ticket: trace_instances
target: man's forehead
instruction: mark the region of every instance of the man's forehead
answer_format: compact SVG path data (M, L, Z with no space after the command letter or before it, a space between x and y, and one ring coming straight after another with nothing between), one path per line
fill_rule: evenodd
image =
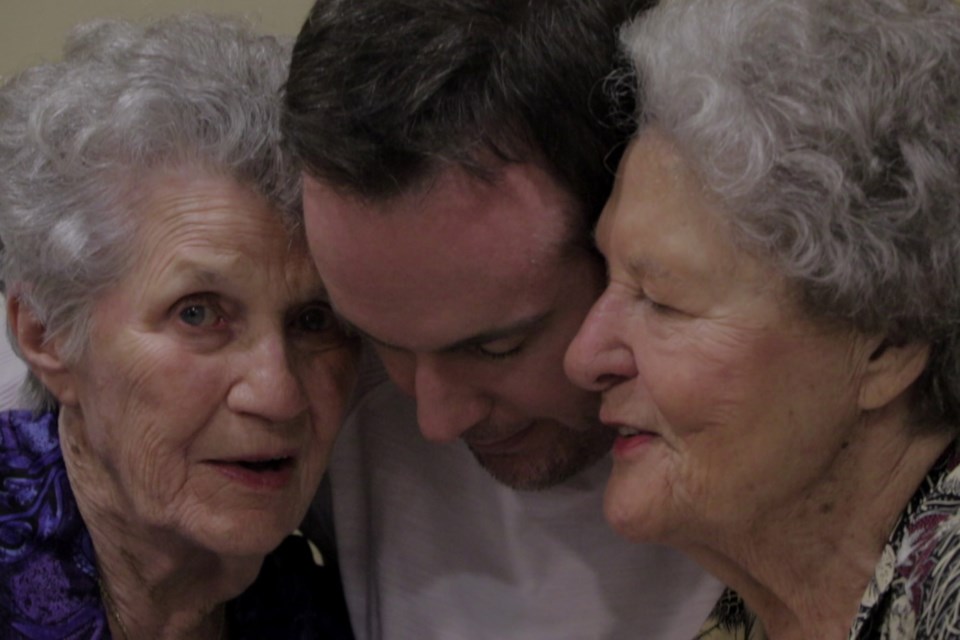
M395 260L373 260L346 273L338 271L325 280L333 305L341 315L363 333L384 345L417 351L445 350L469 342L482 343L532 325L554 308L557 290L563 287L561 276L539 266L520 269L520 261L515 261L511 271L502 265L485 269L473 260L474 270L461 258L446 254L442 260L428 260L426 264L407 267Z
M427 260L456 270L458 264L471 269L471 258L482 258L480 262L493 269L518 259L541 263L561 254L573 242L570 220L574 206L571 197L556 186L555 182L533 165L515 165L503 171L497 182L487 182L460 171L451 171L438 176L430 188L383 201L371 201L352 194L344 194L317 180L307 178L305 184L305 223L312 250L323 272L324 262L339 262L344 269L369 260L394 259L399 267L428 267Z
M361 330L384 343L403 347L452 344L540 315L553 306L552 292L563 285L563 268L568 259L570 199L548 176L531 165L513 165L492 183L459 171L438 175L430 187L404 198L372 203L355 196L345 196L310 178L305 186L305 214L308 238L320 272L338 310Z

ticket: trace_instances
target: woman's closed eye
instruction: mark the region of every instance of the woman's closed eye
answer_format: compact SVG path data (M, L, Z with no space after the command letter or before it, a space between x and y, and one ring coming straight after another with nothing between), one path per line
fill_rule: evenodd
M646 297L646 302L649 306L651 310L659 314L670 314L675 313L678 311L672 307L652 299Z
M647 289L637 289L633 291L637 300L651 311L657 314L675 314L680 312L673 304L672 299L670 304L664 301L663 297L669 297L672 295L661 292L652 295Z

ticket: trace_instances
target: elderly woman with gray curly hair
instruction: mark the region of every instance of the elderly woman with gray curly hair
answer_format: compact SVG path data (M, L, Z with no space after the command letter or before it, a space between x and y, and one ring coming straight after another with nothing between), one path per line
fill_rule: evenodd
M623 38L636 69L640 127L619 168L617 183L596 229L596 242L609 264L609 283L567 353L567 371L581 386L603 392L600 420L619 431L604 509L611 524L630 540L662 542L683 549L731 587L701 638L960 638L960 306L960 8L951 0L667 0L625 30Z
M101 638L350 638L339 582L315 562L313 548L295 532L317 488L355 375L355 344L339 327L292 214L299 205L299 174L280 141L278 94L286 74L289 46L232 20L196 15L160 21L144 27L118 22L95 22L73 32L62 62L30 68L0 88L0 267L12 342L29 367L32 410L0 414L0 636L6 639Z

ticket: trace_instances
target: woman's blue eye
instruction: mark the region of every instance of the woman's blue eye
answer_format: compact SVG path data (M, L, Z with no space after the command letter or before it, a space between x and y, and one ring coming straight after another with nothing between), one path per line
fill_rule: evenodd
M185 323L191 326L198 327L207 326L216 320L216 316L208 306L197 304L193 304L185 307L179 312L180 319Z

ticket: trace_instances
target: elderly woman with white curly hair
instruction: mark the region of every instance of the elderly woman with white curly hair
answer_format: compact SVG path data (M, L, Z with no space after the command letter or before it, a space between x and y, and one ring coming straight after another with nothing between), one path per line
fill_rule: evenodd
M144 27L118 22L92 23L72 33L62 62L30 68L0 88L0 269L12 342L29 367L32 410L0 413L0 636L6 639L103 638L263 639L351 637L338 582L315 562L313 550L302 537L293 536L319 484L355 373L355 344L338 326L293 215L299 204L299 174L280 141L280 94L290 47L234 21L197 15L160 21Z
M688 553L732 588L700 637L829 639L840 638L960 638L960 301L960 8L951 0L666 0L623 33L639 87L639 131L620 164L616 186L596 229L596 242L609 264L609 283L567 353L567 372L582 386L602 392L601 420L619 431L604 509L613 526L630 540L664 542Z

